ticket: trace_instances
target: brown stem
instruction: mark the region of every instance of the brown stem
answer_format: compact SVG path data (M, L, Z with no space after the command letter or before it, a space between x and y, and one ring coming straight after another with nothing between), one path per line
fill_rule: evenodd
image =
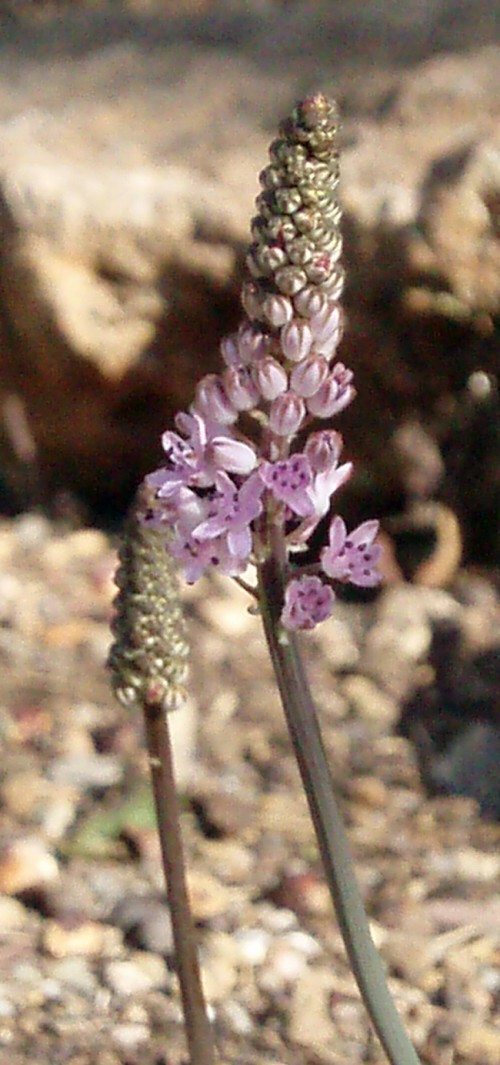
M179 823L179 809L175 784L168 715L156 705L146 704L144 708L145 726L151 774L166 885L172 923L177 972L180 984L188 1045L191 1065L214 1065L214 1051L212 1035L203 993L192 919L185 875L182 840Z

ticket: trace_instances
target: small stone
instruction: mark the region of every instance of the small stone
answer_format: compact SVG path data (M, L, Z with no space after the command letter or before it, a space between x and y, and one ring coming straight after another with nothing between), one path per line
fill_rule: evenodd
M118 1044L121 1049L125 1051L130 1048L145 1042L150 1038L150 1030L148 1026L144 1024L134 1024L131 1023L118 1025L113 1029L112 1036L114 1042Z
M352 675L344 679L342 686L342 692L346 697L352 709L362 719L372 722L381 729L385 731L394 725L398 716L398 707L396 701L382 692L379 687L368 678L360 675Z
M28 838L21 840L17 840L7 847L0 856L0 891L8 895L13 895L54 882L59 877L59 867L55 858L41 841L33 838Z
M465 1062L479 1062L483 1065L497 1065L500 1060L500 1030L488 1024L477 1024L469 1023L457 1036L455 1049L457 1055L461 1056Z
M90 755L68 757L57 759L50 768L50 778L59 783L72 785L78 788L91 790L111 787L119 783L123 775L123 764L116 756L94 754Z
M173 952L173 943L171 919L169 909L165 901L161 897L150 895L132 895L120 899L113 909L108 921L124 932L127 941L134 946L144 950L167 956L171 956Z
M167 966L160 956L142 952L137 952L127 960L112 960L105 967L105 980L111 990L121 995L128 995L144 993L156 988L167 988L170 982Z
M187 873L188 886L194 919L198 921L209 921L222 914L226 914L233 896L231 890L210 874L201 870L192 869Z
M70 956L56 960L52 966L51 971L53 978L64 986L72 988L91 998L95 996L98 986L97 980L90 966L90 964L84 957L78 956Z
M235 942L238 944L241 954L242 961L252 966L255 966L263 964L272 941L270 934L263 929L260 928L256 929L244 929L238 930L235 934Z
M2 934L20 930L25 927L29 920L29 915L22 903L15 899L10 897L0 897L0 927Z
M112 945L116 951L120 945L120 938L114 929L94 921L87 921L71 926L66 926L52 919L45 926L42 942L46 952L53 957L62 958L71 955L100 956L106 948L107 952Z

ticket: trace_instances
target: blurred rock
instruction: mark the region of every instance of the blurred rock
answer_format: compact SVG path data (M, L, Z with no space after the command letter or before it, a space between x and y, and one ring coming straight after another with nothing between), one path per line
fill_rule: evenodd
M34 41L22 18L5 50L0 111L1 393L20 398L31 443L24 452L11 425L4 442L5 462L35 461L48 488L70 486L96 505L124 503L141 474L156 461L160 431L192 394L193 376L214 366L219 339L239 318L239 282L254 194L270 136L296 96L318 85L338 94L345 117L343 166L349 324L344 355L357 371L360 400L343 419L368 473L390 495L401 488L401 472L390 448L378 446L406 419L421 418L426 428L442 416L442 400L465 386L468 375L479 368L493 373L499 357L495 325L500 307L498 211L500 184L498 125L500 76L499 21L495 4L463 2L451 17L445 2L400 7L352 1L348 8L325 4L263 5L217 4L176 13L154 4L126 13L115 5L68 15L47 11ZM465 55L436 56L441 47L479 47ZM373 63L367 74L367 46Z
M59 867L56 859L42 842L34 838L18 839L4 849L0 855L0 891L8 895L13 895L39 888L56 880L59 874Z
M117 902L108 919L111 924L115 925L123 931L127 942L137 948L163 955L170 957L173 952L173 940L170 913L165 901L158 896L146 895L129 895Z
M134 995L144 993L156 988L163 988L169 986L169 977L167 967L162 957L144 952L137 952L126 960L112 960L105 967L105 981L112 990L120 995Z

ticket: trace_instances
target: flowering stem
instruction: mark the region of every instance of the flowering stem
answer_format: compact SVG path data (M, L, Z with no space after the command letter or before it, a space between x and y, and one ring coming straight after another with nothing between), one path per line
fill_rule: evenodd
M344 943L361 995L381 1043L392 1065L419 1065L419 1059L407 1036L387 986L382 964L372 940L365 911L353 869L347 837L335 795L314 705L293 631L285 633L285 640L280 639L280 616L283 597L284 546L281 530L276 527L271 533L273 548L270 556L259 568L259 578L261 609L265 633L281 696L282 702L311 814L327 880Z
M185 1026L191 1065L214 1065L214 1053L212 1035L204 1000L185 874L182 842L179 824L179 810L175 784L170 736L168 722L168 714L155 703L148 703L145 699L143 708L153 790L156 809L163 864L173 931L177 972L180 984L185 1022Z

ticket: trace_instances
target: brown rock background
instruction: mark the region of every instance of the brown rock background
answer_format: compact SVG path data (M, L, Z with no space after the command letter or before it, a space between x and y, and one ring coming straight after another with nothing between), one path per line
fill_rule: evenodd
M318 87L338 95L344 116L343 172L349 325L342 356L356 370L360 397L342 425L359 461L356 507L394 508L412 488L396 434L408 424L426 432L446 476L424 470L424 496L438 491L458 511L472 558L498 558L499 445L496 388L499 360L500 254L500 13L495 3L334 3L235 3L9 4L2 17L0 92L0 389L7 411L2 432L4 481L22 503L23 454L36 444L36 481L50 497L56 489L70 489L94 508L122 508L141 475L159 456L158 434L192 394L194 377L216 364L218 341L238 320L242 262L258 179L276 125L298 96Z

